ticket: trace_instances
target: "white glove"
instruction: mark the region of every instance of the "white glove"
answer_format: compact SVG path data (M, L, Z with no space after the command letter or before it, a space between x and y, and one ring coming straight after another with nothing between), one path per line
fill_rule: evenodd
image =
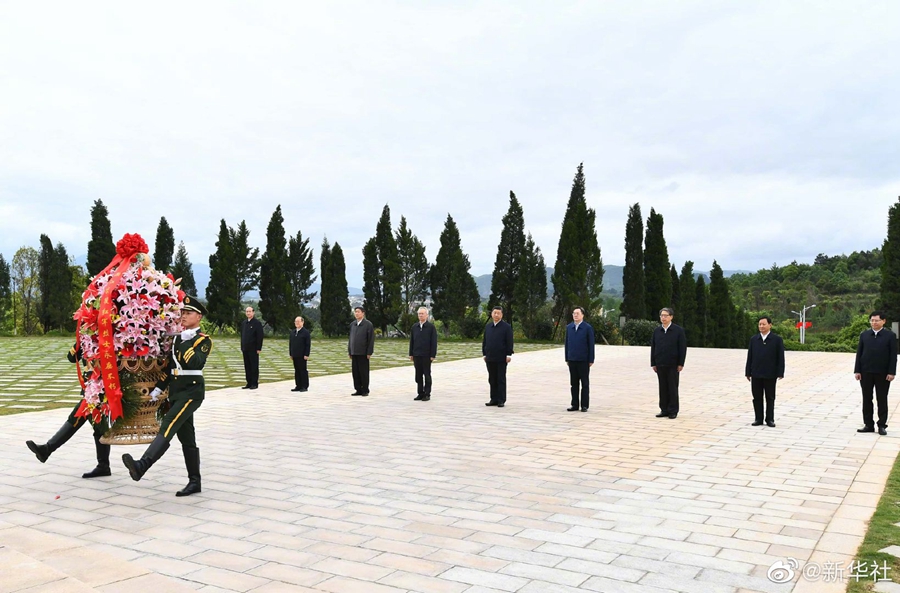
M153 402L157 402L159 396L162 392L162 390L158 387L153 389L153 390L150 394L150 400Z

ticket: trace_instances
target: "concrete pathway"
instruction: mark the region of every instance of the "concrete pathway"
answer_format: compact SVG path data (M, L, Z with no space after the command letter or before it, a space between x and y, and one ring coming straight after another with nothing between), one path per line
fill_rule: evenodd
M412 366L373 372L371 397L352 397L349 374L317 378L307 394L292 393L288 383L262 385L256 392L228 389L211 392L195 417L202 458L203 494L175 498L186 479L178 441L140 483L132 482L120 461L122 452L141 453L143 447L113 447L113 477L85 481L79 475L93 466L93 442L83 430L42 466L24 446L25 439L46 440L66 418L63 410L0 417L0 592L121 591L129 593L183 591L467 592L573 593L579 591L638 593L824 592L843 591L845 584L802 578L806 564L849 563L875 507L900 443L893 425L887 437L854 432L861 424L858 387L852 376L852 354L790 353L776 406L777 428L755 427L742 350L691 349L682 379L681 413L676 420L656 419L656 385L645 348L601 347L592 374L593 401L589 413L568 413L568 374L559 349L516 355L509 369L509 402L504 409L486 408L488 385L481 360L435 364L433 400L416 403ZM778 584L766 576L775 563L795 569L792 581Z

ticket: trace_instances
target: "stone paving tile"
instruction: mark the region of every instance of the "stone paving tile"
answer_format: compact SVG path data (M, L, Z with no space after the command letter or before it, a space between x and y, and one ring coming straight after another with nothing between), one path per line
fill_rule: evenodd
M503 409L485 409L487 383L482 361L464 360L434 366L435 394L428 406L413 402L411 366L373 371L371 398L350 398L347 374L313 378L314 396L297 399L285 383L264 384L252 396L234 388L214 391L194 417L203 454L204 493L179 500L172 495L186 483L183 461L176 446L137 484L116 464L112 477L82 481L80 474L94 457L91 438L76 436L45 464L38 464L22 442L51 436L64 416L64 409L0 417L0 547L28 546L16 526L76 539L92 550L115 549L142 570L202 591L444 591L474 593L493 591L552 592L595 591L632 593L749 591L782 593L792 588L766 580L766 569L779 559L843 559L854 553L900 445L900 439L857 435L859 389L852 376L852 354L787 353L788 376L779 386L777 429L749 427L753 408L742 372L745 352L692 349L682 380L682 411L676 421L654 419L656 386L645 348L601 347L592 372L597 396L590 414L568 415L568 374L559 349L517 354L509 375L509 404Z

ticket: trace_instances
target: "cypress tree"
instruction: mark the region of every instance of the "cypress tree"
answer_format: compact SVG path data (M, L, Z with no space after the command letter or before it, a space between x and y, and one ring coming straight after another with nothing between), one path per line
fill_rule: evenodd
M4 256L0 253L0 324L5 324L6 317L11 306L12 293L11 290L11 275L9 263L5 260Z
M536 246L529 232L521 257L520 272L515 291L516 302L520 313L519 318L526 336L532 338L536 336L540 310L547 301L547 281L546 266L540 248Z
M321 265L320 274L322 278L320 305L320 321L324 335L333 337L346 335L351 317L349 305L349 294L346 276L346 268L344 256L340 246L337 242L332 246L328 245L327 239L324 239L322 247Z
M242 303L245 293L258 287L261 262L258 248L249 248L249 231L243 219L236 229L229 229L229 233L235 265L237 292L237 302Z
M153 257L153 264L156 269L163 272L169 272L172 265L172 260L175 249L175 242L174 231L167 221L165 217L161 217L156 233L155 246Z
M291 288L291 307L296 311L296 315L303 315L304 305L316 297L317 292L308 290L316 279L312 250L309 246L309 239L304 239L299 230L295 237L290 238L288 244L288 266Z
M192 268L184 242L180 241L178 246L174 261L171 267L171 272L174 278L181 279L181 290L190 295L197 296L197 288Z
M431 289L434 317L447 323L460 322L465 318L468 307L477 307L481 301L475 281L470 272L469 257L463 253L458 228L449 213L440 237L440 247L430 273Z
M39 262L38 277L38 283L40 294L37 303L38 320L46 332L52 330L52 325L51 318L53 315L51 308L50 302L53 296L53 291L59 287L52 283L55 272L54 268L55 264L54 251L52 243L49 237L45 234L40 234L40 241Z
M676 312L677 315L679 310L680 312L681 300L679 278L678 273L673 263L670 268L671 288L671 306Z
M376 235L368 241L363 250L364 305L367 317L374 325L386 333L388 325L395 325L401 312L401 292L402 272L396 243L391 226L389 205L385 205L376 228Z
M602 289L603 271L601 255L595 228L595 211L587 207L585 196L585 181L582 163L578 166L563 221L554 270L551 278L554 290L555 314L558 320L566 319L573 306L582 306L590 312L599 305Z
M728 286L721 268L715 260L710 275L708 310L708 330L710 338L710 346L717 348L729 348L732 344L734 320L733 305L729 292Z
M504 316L511 325L514 321L517 302L515 291L521 272L521 268L526 241L524 230L524 217L523 210L514 193L510 191L508 211L502 219L503 226L491 281L491 294L487 304L489 308L498 305L504 308Z
M215 325L237 327L240 302L237 298L238 291L237 274L230 233L224 219L222 219L216 244L216 252L209 256L210 278L206 291L207 306L210 321Z
M888 226L887 235L882 247L881 285L880 292L880 306L890 322L900 321L900 200L889 209L888 216Z
M663 232L663 217L652 208L647 221L644 260L645 295L648 308L647 312L648 318L654 320L658 319L659 310L670 305L672 297L672 289L668 254Z
M104 269L116 255L116 250L111 231L111 227L106 206L98 198L91 210L91 238L88 244L87 261L87 268L89 276L94 276Z
M696 306L694 319L695 335L695 342L697 346L706 347L711 347L709 331L708 293L705 281L703 275L697 277L696 292ZM690 338L688 333L688 340Z
M49 322L51 327L55 329L62 329L73 328L72 313L77 307L73 307L73 297L72 293L73 283L73 272L65 246L59 241L53 252L53 260L51 280L52 290L49 302L50 310Z
M429 265L425 253L426 249L422 242L414 235L408 227L405 217L401 217L401 221L396 236L396 240L401 270L401 293L404 312L409 312L412 307L422 304L427 296Z
M630 319L643 319L647 311L645 296L644 263L643 241L644 237L643 221L639 202L630 207L626 225L625 244L625 264L623 270L623 299L620 309L621 313Z
M679 280L679 306L676 310L680 324L685 330L688 346L695 347L703 347L702 335L697 326L697 291L693 271L693 261L687 261L683 266Z
M259 290L260 294L259 307L266 324L270 325L275 330L288 329L293 319L290 309L291 289L288 272L288 257L283 215L279 204L270 219L267 229L266 249L260 261L260 269Z

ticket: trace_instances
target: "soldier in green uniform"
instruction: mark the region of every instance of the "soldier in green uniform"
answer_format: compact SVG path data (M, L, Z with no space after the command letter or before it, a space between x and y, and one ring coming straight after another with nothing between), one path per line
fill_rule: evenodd
M52 453L64 444L84 425L89 423L87 417L80 417L75 415L83 402L79 401L72 410L67 419L57 432L45 444L39 445L30 440L26 442L27 447L34 453L39 461L45 463ZM111 475L109 459L111 446L99 442L105 431L105 427L99 422L93 429L97 460L98 464L95 469L82 475L83 478L90 478L107 476ZM66 356L71 363L76 363L79 359L83 360L80 344L77 340ZM85 372L89 375L89 367Z
M204 399L205 385L202 370L212 349L211 338L199 331L200 320L208 311L194 296L186 296L181 314L182 333L175 337L165 379L159 382L151 393L151 397L156 397L167 387L169 391L168 400L170 408L161 422L160 431L139 460L135 460L130 454L124 454L122 459L133 480L138 481L154 463L160 459L169 447L169 442L177 435L182 446L189 482L176 496L185 496L201 492L200 457L196 444L193 414L201 405Z

